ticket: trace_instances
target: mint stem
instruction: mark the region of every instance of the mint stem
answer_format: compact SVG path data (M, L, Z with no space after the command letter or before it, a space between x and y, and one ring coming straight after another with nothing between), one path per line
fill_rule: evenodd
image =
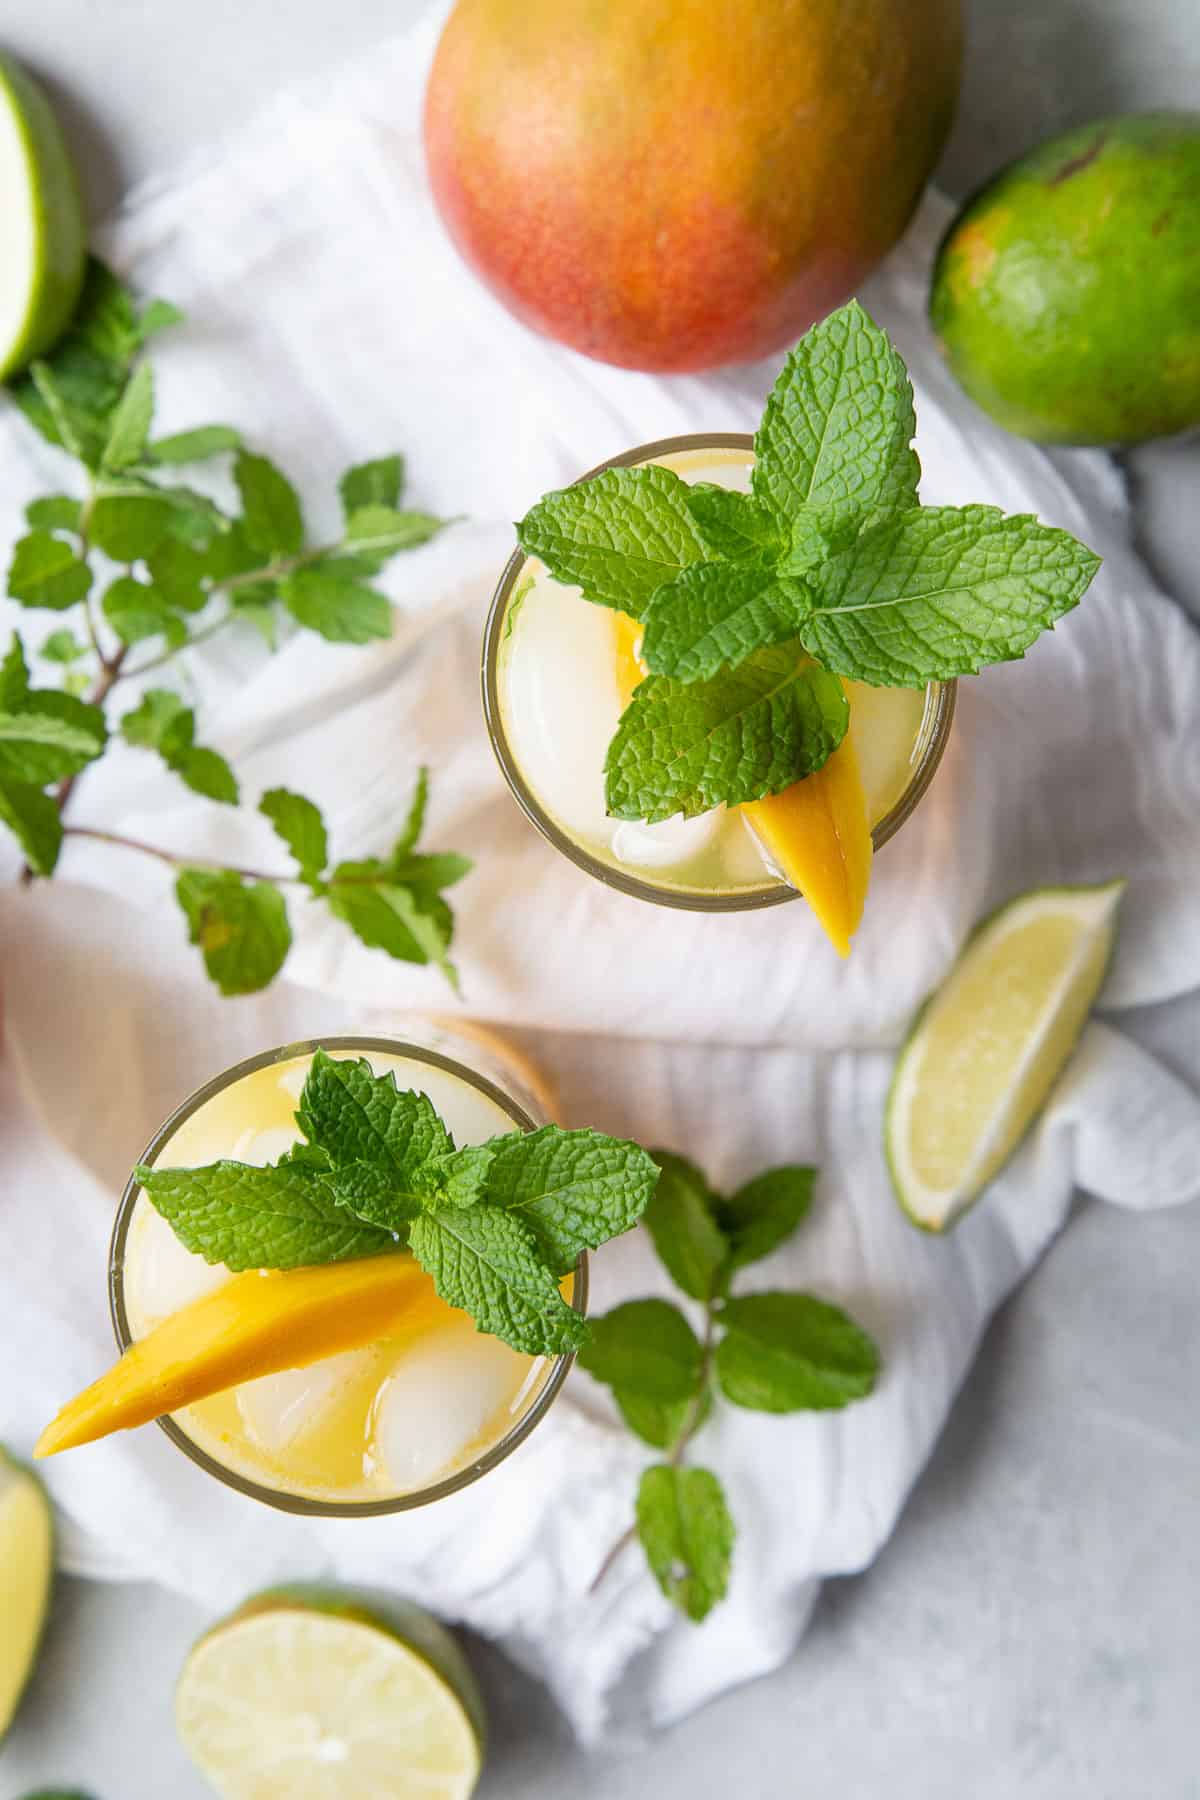
M714 1295L706 1305L701 1359L695 1392L667 1460L670 1466L677 1467L681 1465L685 1451L699 1428L704 1401L708 1388L715 1345L716 1311L718 1300ZM604 1557L587 1590L589 1595L595 1593L627 1547L637 1539L637 1524L631 1524L612 1545Z
M308 886L299 876L276 874L250 868L181 855L116 832L83 826L64 826L64 835L96 841L131 850L156 859L175 868L195 868L213 872L233 874L249 880L262 881L277 885Z

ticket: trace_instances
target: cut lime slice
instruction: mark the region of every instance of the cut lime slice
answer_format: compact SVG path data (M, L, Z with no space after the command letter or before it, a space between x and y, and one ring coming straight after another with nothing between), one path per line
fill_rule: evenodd
M43 92L13 60L0 54L0 378L6 378L54 344L66 328L82 287L86 250L86 229L75 171L57 120Z
M472 1676L454 1640L430 1616L400 1600L358 1590L302 1586L273 1590L260 1595L198 1642L184 1666L176 1694L176 1723L186 1752L225 1800L413 1800L466 1800L476 1786L482 1762L483 1706Z
M1110 962L1123 881L1097 887L1037 889L1016 898L984 922L968 942L953 970L919 1015L897 1061L885 1121L885 1151L899 1202L915 1224L932 1231L945 1231L970 1206L1016 1148L1044 1104L1077 1041Z
M33 1668L48 1610L52 1578L54 1533L52 1509L42 1484L32 1472L14 1460L0 1446L0 1740L5 1736Z

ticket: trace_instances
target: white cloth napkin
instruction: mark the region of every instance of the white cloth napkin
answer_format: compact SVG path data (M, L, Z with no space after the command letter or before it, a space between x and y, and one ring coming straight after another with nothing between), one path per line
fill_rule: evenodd
M333 525L335 478L346 462L401 446L410 453L413 503L472 519L394 565L387 579L403 613L391 644L335 650L297 634L276 656L230 635L190 657L184 679L199 705L201 737L235 760L247 797L281 781L320 800L340 855L375 849L397 828L418 761L435 771L430 843L470 851L479 866L455 894L466 1012L511 1025L561 1088L566 1116L685 1150L729 1184L776 1160L813 1160L823 1171L813 1218L747 1285L802 1285L846 1303L882 1343L886 1370L875 1398L842 1414L770 1418L720 1407L697 1450L724 1478L740 1530L731 1596L700 1630L675 1619L632 1550L593 1597L586 1590L609 1545L626 1527L641 1452L582 1373L523 1449L483 1482L428 1511L374 1521L304 1521L270 1513L212 1483L148 1428L50 1463L68 1567L154 1577L218 1608L276 1577L325 1572L390 1583L496 1637L551 1686L582 1736L664 1722L785 1658L804 1628L821 1576L863 1568L878 1551L935 1439L990 1313L1057 1233L1077 1188L1130 1207L1171 1205L1195 1194L1199 1099L1111 1026L1094 1023L1041 1125L982 1206L944 1243L913 1232L892 1203L878 1144L890 1046L983 909L1031 884L1130 876L1109 1009L1164 1003L1200 985L1200 758L1195 731L1200 643L1132 554L1119 482L1100 456L1050 456L1003 436L967 405L942 370L924 324L925 273L945 208L933 200L863 298L893 333L915 376L926 500L988 500L1074 529L1107 557L1085 604L1022 663L962 684L953 744L929 798L878 862L866 921L850 964L837 963L802 906L736 919L662 912L600 888L551 851L522 819L497 774L478 713L479 640L486 597L512 544L511 524L541 492L628 445L685 430L752 428L776 365L666 380L593 365L524 332L464 272L431 211L418 142L419 101L434 29L431 21L326 87L282 103L235 143L134 203L111 231L109 253L142 286L181 303L192 321L158 350L162 430L215 418L236 423L299 478L315 529ZM0 889L5 1054L0 1059L0 1435L24 1448L59 1404L110 1360L103 1273L115 1196L148 1135L184 1093L243 1054L297 1036L399 1025L404 1008L452 1009L438 977L372 954L299 902L288 978L263 997L225 1003L206 987L156 863L74 842L54 884ZM202 856L283 864L265 823L194 799L146 755L118 748L81 783L71 816ZM61 480L60 460L9 413L0 419L0 542L18 535L23 502ZM594 1306L666 1287L640 1235L595 1258ZM50 623L1 607L35 644Z

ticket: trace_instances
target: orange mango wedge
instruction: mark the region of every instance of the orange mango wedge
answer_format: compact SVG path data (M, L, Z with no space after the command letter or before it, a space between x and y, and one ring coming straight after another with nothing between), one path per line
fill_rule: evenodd
M646 672L641 662L639 653L644 627L626 614L615 611L612 615L614 638L615 668L622 712L629 705L634 691L644 678Z
M850 731L822 768L779 794L743 805L740 809L785 879L802 893L840 957L849 956L852 937L861 920L870 876L872 841L862 781Z
M428 1277L405 1253L384 1255L286 1271L252 1271L232 1277L225 1285L175 1312L131 1346L107 1373L67 1404L43 1432L33 1452L39 1459L136 1426L256 1377L303 1366L409 1328L440 1307Z

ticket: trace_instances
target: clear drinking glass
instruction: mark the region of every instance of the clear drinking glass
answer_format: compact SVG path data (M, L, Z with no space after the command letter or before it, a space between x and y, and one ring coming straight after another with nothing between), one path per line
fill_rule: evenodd
M534 1070L489 1031L422 1020L406 1022L406 1040L371 1036L340 1036L293 1043L269 1050L225 1070L186 1099L158 1130L138 1162L152 1165L167 1151L178 1131L198 1110L235 1083L263 1068L312 1055L319 1047L332 1054L397 1057L412 1065L411 1085L420 1089L422 1068L453 1077L502 1110L515 1128L529 1131L549 1121L549 1099ZM566 1354L549 1360L512 1425L465 1466L424 1487L375 1499L332 1500L266 1485L229 1466L193 1438L175 1416L162 1416L156 1422L178 1449L214 1478L258 1501L292 1513L336 1517L363 1517L403 1511L430 1504L473 1483L507 1458L545 1416L561 1388L574 1357ZM123 1353L134 1341L126 1299L126 1269L130 1229L142 1190L132 1175L119 1202L109 1255L110 1310L118 1346ZM572 1276L570 1302L579 1314L587 1313L587 1258L582 1255Z
M765 871L760 885L726 891L669 885L649 879L633 869L613 866L574 838L544 807L523 773L506 731L501 694L501 659L510 603L519 587L528 559L518 548L505 566L492 602L484 633L482 676L483 706L487 729L497 761L519 806L544 837L574 864L607 886L655 904L687 910L719 913L759 909L801 898L796 889ZM896 834L912 814L929 787L948 742L955 708L956 683L929 683L907 785L871 833L877 851ZM709 433L673 437L638 446L615 456L578 479L583 482L609 468L632 466L701 451L753 451L753 437L737 433Z

